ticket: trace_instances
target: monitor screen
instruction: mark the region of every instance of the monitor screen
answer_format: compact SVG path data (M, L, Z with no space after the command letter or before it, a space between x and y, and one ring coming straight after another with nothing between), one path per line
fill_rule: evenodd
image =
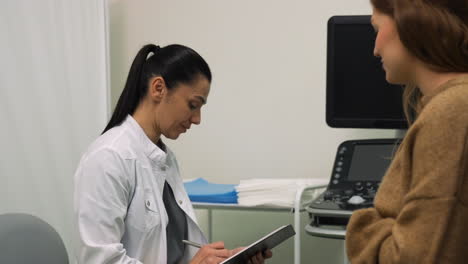
M379 58L373 55L374 44L376 34L370 23L370 16L333 16L328 23L327 56L327 73L326 116L327 124L332 127L347 128L387 128L398 129L407 127L402 105L403 86L389 84L385 78L385 74Z
M353 181L381 181L393 158L394 152L396 151L397 145L395 144L382 144L376 145L371 144L367 145L355 145L353 155L350 165L351 164L348 175L348 180Z

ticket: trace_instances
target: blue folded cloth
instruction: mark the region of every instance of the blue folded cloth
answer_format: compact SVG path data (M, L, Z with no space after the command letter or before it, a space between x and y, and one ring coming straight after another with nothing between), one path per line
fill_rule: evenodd
M210 183L203 178L199 178L189 182L184 183L185 188L191 201L194 202L219 203L237 203L237 198L238 200L236 189L235 191L236 184L218 184Z

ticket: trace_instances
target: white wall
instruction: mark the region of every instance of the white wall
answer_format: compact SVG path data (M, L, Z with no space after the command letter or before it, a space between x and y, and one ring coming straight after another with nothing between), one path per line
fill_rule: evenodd
M73 227L73 175L81 155L89 143L100 134L107 120L108 104L108 85L106 65L106 28L105 17L106 7L104 1L88 0L79 1L29 0L3 0L0 10L0 118L2 122L0 132L0 214L22 212L38 216L50 224L58 231L65 243L70 257L73 257L72 243L74 234Z
M216 182L236 182L240 179L255 177L329 177L331 167L338 144L345 139L394 136L394 131L337 129L329 128L325 123L326 23L331 15L358 14L370 14L371 10L367 0L295 1L248 0L232 1L209 0L199 1L134 1L112 0L111 5L111 31L112 89L114 102L122 89L131 61L140 47L150 42L162 45L177 43L188 45L198 51L210 64L213 74L213 83L208 103L202 114L202 124L170 144L178 156L185 178L203 177Z
M221 183L237 183L241 179L260 177L282 178L287 177L307 177L328 178L338 144L349 139L393 137L395 131L371 130L335 129L327 127L325 119L326 31L327 20L334 15L371 14L369 0L289 1L255 0L240 0L236 1L216 0L184 1L139 0L135 1L111 0L111 69L113 100L114 104L123 86L131 61L140 47L149 42L161 45L179 43L192 47L206 59L213 71L213 83L208 103L202 114L202 124L173 142L166 142L176 151L184 178L203 177L211 181ZM252 221L251 226L232 226L230 235L222 230L222 223L232 223L230 212L218 212L215 224L216 239L228 240L242 232L249 240L255 239L261 228L272 229L268 224L276 219L289 219L282 214L246 216L241 212L236 213L240 218ZM331 263L338 258L335 253L330 251L330 259L319 250L304 252L303 259L322 257L328 260L319 263ZM306 247L330 243L311 238L303 235ZM289 256L271 263L291 263ZM202 223L206 225L206 215L200 214ZM233 245L239 242L230 240L228 244Z

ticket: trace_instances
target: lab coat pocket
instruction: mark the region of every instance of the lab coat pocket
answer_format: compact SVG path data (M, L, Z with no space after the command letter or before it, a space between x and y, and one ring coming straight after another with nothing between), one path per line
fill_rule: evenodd
M139 230L147 232L151 230L159 224L161 223L161 217L156 202L156 200L151 190L145 190L141 188L137 188L134 196L130 206L128 210L127 221L129 225Z
M157 209L156 201L152 193L145 193L145 197L146 219L146 224L147 230L154 228L159 222L160 224L160 217L161 217L159 212Z

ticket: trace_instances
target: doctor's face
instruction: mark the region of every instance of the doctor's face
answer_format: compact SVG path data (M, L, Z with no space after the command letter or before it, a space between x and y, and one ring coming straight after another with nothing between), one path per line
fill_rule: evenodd
M380 12L374 8L371 20L372 25L377 33L374 50L374 55L381 58L382 66L386 73L386 80L391 83L398 84L407 84L411 82L414 67L413 66L415 59L401 42L398 32L396 24L393 18Z
M159 118L159 127L161 134L170 139L177 139L181 133L184 133L191 128L192 123L193 124L197 125L201 123L201 109L204 104L206 104L210 89L210 83L205 77L201 76L190 83L186 84L179 84L168 91L160 106L162 115Z

